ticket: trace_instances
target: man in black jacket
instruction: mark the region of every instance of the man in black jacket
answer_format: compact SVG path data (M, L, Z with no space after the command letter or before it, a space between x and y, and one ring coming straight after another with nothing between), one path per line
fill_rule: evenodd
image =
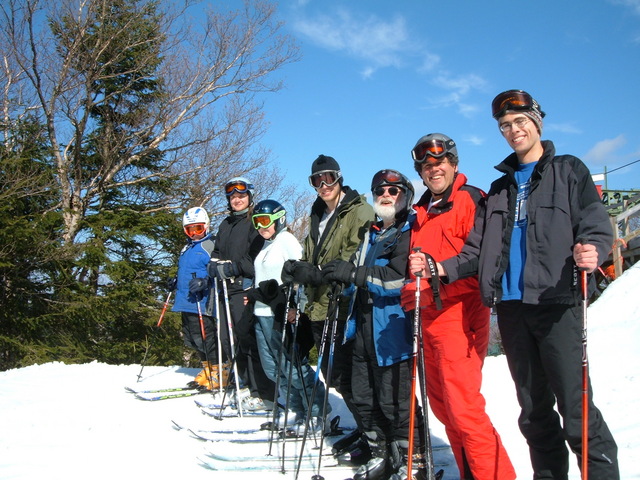
M594 271L608 256L613 239L609 220L587 168L578 158L570 155L556 155L553 142L541 140L543 112L537 102L525 91L510 90L497 95L492 104L492 113L503 136L514 152L495 168L503 174L492 184L483 207L461 253L439 264L440 274L451 282L477 273L484 305L496 308L501 336L521 410L519 426L528 443L535 479L568 479L569 455L566 443L581 460L582 442L582 317L579 270ZM589 387L588 478L619 480L616 444L600 412L593 404ZM411 272L425 271L424 255L412 254L410 258Z

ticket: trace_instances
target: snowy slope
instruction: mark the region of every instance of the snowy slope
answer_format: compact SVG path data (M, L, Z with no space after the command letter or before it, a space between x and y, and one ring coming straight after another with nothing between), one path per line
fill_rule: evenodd
M45 364L0 373L0 479L103 479L144 477L156 480L176 478L201 479L232 479L255 478L256 472L214 472L204 467L200 460L211 447L217 452L241 455L251 452L261 456L267 452L267 445L199 441L186 431L175 430L171 420L205 429L257 426L263 420L253 418L216 420L201 414L194 401L208 396L149 402L138 400L124 390L124 386L183 385L195 374L197 370L174 367L148 367L144 369L142 383L135 384L140 365L114 366L95 363L81 365ZM640 263L615 281L589 310L589 357L596 402L613 432L619 445L622 476L625 480L640 479L635 460L640 457L640 395L638 385L638 343L640 339ZM513 388L504 357L491 357L486 360L483 389L489 413L504 442L521 479L531 478L527 447L517 428L518 409ZM458 479L457 471L448 452L438 451L436 461L452 463L446 470L446 480ZM433 444L446 442L442 426L430 416ZM337 396L332 393L333 414L342 414L344 425L352 422ZM272 471L258 473L262 480L293 478L291 471L285 475ZM325 469L321 472L327 480L344 479L344 474ZM575 461L569 478L580 479ZM301 472L299 479L311 479L311 472ZM248 464L238 461L239 468Z

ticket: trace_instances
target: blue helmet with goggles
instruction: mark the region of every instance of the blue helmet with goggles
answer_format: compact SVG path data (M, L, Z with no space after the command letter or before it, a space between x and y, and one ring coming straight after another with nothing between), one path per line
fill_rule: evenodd
M255 229L268 228L275 223L275 230L277 234L286 227L286 209L278 202L271 199L259 201L255 208L252 217L252 222Z

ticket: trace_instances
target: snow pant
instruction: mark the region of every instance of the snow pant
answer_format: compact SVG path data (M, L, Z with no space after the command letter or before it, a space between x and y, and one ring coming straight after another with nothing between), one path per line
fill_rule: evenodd
M245 307L244 302L244 291L229 293L229 307L231 315L236 353L236 366L238 375L244 387L250 390L251 396L264 399L271 399L275 389L275 383L267 377L263 369L259 354L251 315L243 315ZM222 291L220 297L220 315L226 326L226 312ZM229 352L231 347L228 343L224 348Z
M188 347L195 349L198 353L200 361L208 360L212 364L218 364L218 347L217 343L218 334L215 319L207 315L202 315L205 332L206 340L203 341L202 333L199 316L197 313L182 312L182 331L184 344ZM221 332L221 339L226 337L225 341L228 342L228 332L225 324ZM228 358L223 348L221 361L225 362Z
M515 470L501 441L485 410L486 402L480 391L482 379L482 366L487 353L490 323L490 310L482 305L479 294L472 293L464 296L447 299L443 305L443 310L437 310L432 306L422 309L422 321L425 363L429 403L434 414L444 426L462 479L489 480L512 480L516 478Z
M521 411L518 422L520 429L528 444L535 479L568 479L569 457L566 443L576 455L581 466L582 436L582 311L580 306L558 305L531 305L516 301L508 301L497 304L498 323L511 375L515 384ZM589 480L599 479L616 480L620 479L617 457L617 446L600 412L593 403L591 385L589 380L589 440ZM557 400L557 413L554 408Z
M359 414L364 432L375 432L376 436L367 436L388 442L404 440L408 444L410 423L411 393L413 362L412 358L387 366L379 366L377 359L373 336L371 316L359 315L353 348L352 377L353 404ZM416 404L416 409L414 425L414 452L424 451L424 421L420 405Z
M306 418L308 399L312 392L315 379L315 372L308 362L307 358L292 358L282 341L282 332L274 327L274 316L256 316L255 330L258 349L264 372L269 379L275 382L278 374L280 378L279 391L272 396L275 404L280 393L285 400L287 407L295 413L298 419ZM323 383L319 381L311 407L311 415L315 417L322 415L323 400L325 391ZM288 401L287 396L290 368L291 370L291 382ZM280 356L280 363L277 362Z
M353 403L351 381L352 357L353 341L343 344L345 321L338 320L334 348L332 372L331 379L327 378L330 357L331 337L331 327L329 324L329 329L320 367L326 383L327 388L332 387L336 389L342 397L347 407L354 417L357 425L361 427L361 421L358 412ZM322 345L322 334L325 321L313 321L311 324L315 345L320 356Z

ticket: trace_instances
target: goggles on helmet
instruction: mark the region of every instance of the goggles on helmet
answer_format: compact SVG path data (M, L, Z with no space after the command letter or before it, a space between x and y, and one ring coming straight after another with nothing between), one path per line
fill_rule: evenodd
M309 181L311 186L315 188L319 188L323 183L327 186L330 187L336 184L342 176L340 170L323 170L325 171L320 171L309 176Z
M449 147L446 141L439 139L431 139L421 143L412 149L411 153L414 161L418 163L422 163L430 156L436 158L444 157L449 151Z
M185 234L191 238L195 236L203 235L206 231L206 229L205 224L201 223L197 223L195 224L191 224L184 226L184 228Z
M402 176L397 172L393 170L382 170L375 174L372 180L372 189L376 187L376 186L394 184L402 184L403 180Z
M254 188L252 184L248 184L242 181L237 181L233 182L225 184L225 192L226 196L231 196L234 192L243 193L250 193L250 190Z
M285 215L285 211L283 210L273 214L263 213L256 214L252 216L253 225L255 229L264 228L268 228Z
M497 119L503 115L505 111L509 110L518 111L538 110L543 118L545 114L540 109L539 104L527 92L520 90L511 90L500 93L496 96L492 102L492 116Z

